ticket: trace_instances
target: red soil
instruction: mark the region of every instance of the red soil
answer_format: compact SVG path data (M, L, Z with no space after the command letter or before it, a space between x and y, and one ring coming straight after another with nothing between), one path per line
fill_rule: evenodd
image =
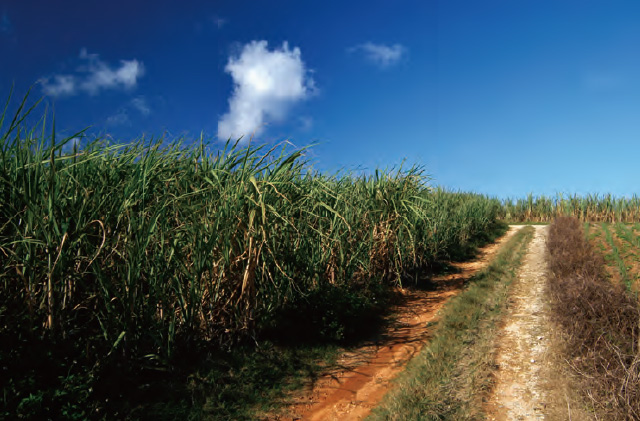
M516 232L517 228L511 227L508 233L493 244L481 249L477 259L471 262L454 263L457 273L439 277L432 279L436 289L428 291L402 290L403 298L394 310L389 329L373 341L358 348L345 353L339 360L338 364L299 395L292 398L292 402L282 414L265 416L265 419L282 420L359 420L365 418L393 386L392 381L411 358L419 352L427 341L432 330L431 323L437 319L439 311L449 299L459 293L469 278L488 264L502 244Z

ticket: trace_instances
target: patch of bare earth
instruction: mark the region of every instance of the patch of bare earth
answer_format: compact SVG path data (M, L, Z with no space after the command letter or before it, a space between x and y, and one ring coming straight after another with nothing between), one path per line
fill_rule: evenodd
M510 228L507 234L500 238L497 242L482 249L477 259L471 262L453 264L457 269L456 273L432 279L436 289L427 291L403 290L403 301L394 309L389 329L376 339L342 355L337 365L316 381L300 394L294 397L283 413L266 415L263 419L284 420L357 420L365 418L380 401L392 386L391 382L411 358L419 352L429 337L431 323L437 319L438 312L450 298L459 293L466 281L479 270L485 267L494 256L499 248L516 232L517 228Z

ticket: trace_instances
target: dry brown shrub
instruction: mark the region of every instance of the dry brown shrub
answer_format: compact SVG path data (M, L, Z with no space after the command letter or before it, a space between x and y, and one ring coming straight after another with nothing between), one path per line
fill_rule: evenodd
M550 273L549 292L551 299L552 314L565 331L569 364L580 374L582 391L591 401L596 412L606 419L640 419L640 350L639 346L640 326L640 309L637 299L629 294L622 285L610 283L604 276L604 260L591 247L585 237L581 225L575 218L557 218L551 226L547 243Z
M547 242L547 250L551 257L548 261L550 270L556 277L560 278L571 275L593 276L600 277L604 276L604 261L600 255L596 254L590 244L585 238L581 223L575 218L567 217L561 217L556 219L549 229L549 234Z

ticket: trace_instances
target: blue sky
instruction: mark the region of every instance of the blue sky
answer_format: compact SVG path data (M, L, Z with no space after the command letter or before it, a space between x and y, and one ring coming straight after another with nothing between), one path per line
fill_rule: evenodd
M13 83L19 95L34 85L34 99L41 96L55 108L57 129L67 133L92 125L91 132L126 141L142 135L198 137L202 131L208 139L255 133L254 143L274 143L287 139L299 146L317 143L310 154L317 168L328 171L396 166L402 162L421 164L437 183L453 189L470 190L502 197L562 193L612 193L620 196L640 193L640 11L640 1L543 0L475 1L250 1L53 1L7 0L0 3L0 98L6 98Z

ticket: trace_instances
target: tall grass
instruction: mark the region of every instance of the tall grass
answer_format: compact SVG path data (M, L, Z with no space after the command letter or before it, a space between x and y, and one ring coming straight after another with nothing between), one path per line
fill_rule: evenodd
M554 197L544 196L534 196L530 193L526 199L508 199L503 201L504 210L504 218L509 221L520 222L524 221L535 222L549 222L560 216L569 216L577 218L582 221L601 222L640 222L640 197L634 195L630 198L624 197L616 197L610 194L601 195L595 194L590 194L583 196L558 194Z
M128 144L111 144L98 138L81 149L71 143L77 134L60 141L45 115L35 126L27 127L25 118L33 112L24 99L12 119L5 107L0 126L0 335L7 348L43 339L75 344L87 364L103 364L112 357L156 367L165 366L181 345L203 340L226 346L277 326L280 315L297 308L299 323L305 323L305 311L321 333L340 338L348 318L374 306L387 288L403 284L414 270L455 255L493 227L500 210L499 201L482 196L430 188L421 167L378 172L368 175L317 173L305 158L303 150L227 143L219 148L200 141L190 145L143 138Z

